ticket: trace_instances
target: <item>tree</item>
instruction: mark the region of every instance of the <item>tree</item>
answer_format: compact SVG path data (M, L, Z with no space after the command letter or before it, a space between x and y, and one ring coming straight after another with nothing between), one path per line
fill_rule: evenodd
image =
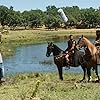
M5 24L6 25L7 25L7 21L8 13L8 8L4 6L0 6L0 22L3 28Z
M8 26L12 28L10 29L13 29L14 30L16 26L20 26L22 22L21 21L21 13L18 11L13 11L13 9L9 9L8 20Z

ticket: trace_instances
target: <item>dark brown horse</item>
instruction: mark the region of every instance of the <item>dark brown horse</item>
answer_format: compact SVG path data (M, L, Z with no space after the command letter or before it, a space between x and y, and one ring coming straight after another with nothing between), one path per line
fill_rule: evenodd
M54 62L57 66L59 74L60 79L63 80L62 72L62 68L65 67L67 67L69 65L64 62L66 62L65 59L65 55L67 54L62 53L65 51L62 50L57 46L51 42L52 43L48 43L47 52L46 51L46 56L49 57L52 52L54 57ZM83 52L77 51L78 56L77 54L77 56L75 55L76 58L78 63L76 67L78 67L80 64L84 72L84 76L82 80L81 81L85 79L86 68L84 64L82 63L83 61ZM76 66L72 65L70 66L74 67ZM77 58L78 58L78 59L77 60Z
M87 69L86 67L88 76L88 82L90 80L91 72L91 70L92 66L95 71L99 82L98 70L97 69L97 65L99 65L100 63L100 55L99 57L100 53L99 55L100 51L99 53L97 49L95 46L95 45L92 44L87 38L83 37L83 34L82 36L79 40L78 42L79 48L85 47L84 48L85 53L84 58L84 64L85 62Z

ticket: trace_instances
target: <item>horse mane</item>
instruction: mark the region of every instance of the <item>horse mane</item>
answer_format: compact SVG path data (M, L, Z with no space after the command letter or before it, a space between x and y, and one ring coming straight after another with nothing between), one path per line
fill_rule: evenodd
M58 47L57 45L53 44L52 43L53 50L54 51L52 51L54 56L56 56L60 54L63 50Z
M56 49L60 51L64 51L57 46L57 45L53 44Z
M95 55L97 50L96 47L92 44L94 43L89 42L91 41L89 40L85 37L82 38L86 41L84 41L91 54L91 55Z

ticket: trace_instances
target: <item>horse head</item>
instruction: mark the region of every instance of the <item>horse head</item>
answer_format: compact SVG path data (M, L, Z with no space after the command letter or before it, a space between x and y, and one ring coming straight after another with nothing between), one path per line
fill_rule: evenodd
M54 45L51 41L50 43L48 42L47 50L46 55L48 58L53 51Z
M78 47L81 48L86 46L85 37L84 39L83 34L80 38L79 36L79 39L77 43Z
M46 55L48 58L52 52L53 54L53 56L57 56L58 55L62 52L64 51L62 50L56 45L51 42L49 43L48 43Z
M79 48L86 47L85 50L85 52L88 52L92 55L95 55L97 50L95 46L92 44L94 43L92 43L85 37L83 37L83 34L79 39L77 44ZM87 54L88 53L86 53L86 54Z

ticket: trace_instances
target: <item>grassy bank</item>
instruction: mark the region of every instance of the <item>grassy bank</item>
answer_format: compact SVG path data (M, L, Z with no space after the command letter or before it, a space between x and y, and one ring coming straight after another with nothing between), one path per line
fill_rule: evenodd
M78 83L79 80L82 79L82 74L80 74L68 73L64 74L64 81L60 81L58 78L58 73L47 73L49 74L43 73L45 74L37 73L30 73L32 74L26 73L28 74L22 74L10 77L7 78L7 81L0 86L0 100L100 100L100 94L99 96L100 90L100 83L88 83L86 82L82 83Z
M44 30L40 29L42 30L29 30L13 31L9 31L9 33L4 33L2 36L2 43L0 45L0 49L4 57L8 57L8 56L13 54L15 50L15 48L22 45L33 44L40 43L44 43L48 41L62 40L67 38L68 36L68 35L72 34L76 37L77 37L83 34L83 35L92 37L95 36L95 31L97 30L93 29L76 29L66 30L50 31Z
M83 75L79 73L64 73L64 81L60 81L58 75L58 73L23 73L25 74L20 74L12 76L6 77L6 82L2 83L2 84L0 87L0 100L100 100L100 94L99 96L100 90L100 83L89 83L85 82L81 83L77 82L82 78ZM62 40L67 38L69 34L73 34L76 38L77 37L83 34L84 35L90 37L94 37L95 35L95 29L87 30L76 30L72 29L74 30L65 30L53 31L35 30L14 31L12 31L8 32L10 33L4 34L3 34L2 38L2 42L0 45L1 50L4 56L7 57L13 54L16 48L16 47L29 44L44 43L48 41ZM47 63L52 64L52 62L51 61L47 62L43 61L45 62L39 62L42 64ZM95 78L95 76L96 75L92 74L93 78Z

